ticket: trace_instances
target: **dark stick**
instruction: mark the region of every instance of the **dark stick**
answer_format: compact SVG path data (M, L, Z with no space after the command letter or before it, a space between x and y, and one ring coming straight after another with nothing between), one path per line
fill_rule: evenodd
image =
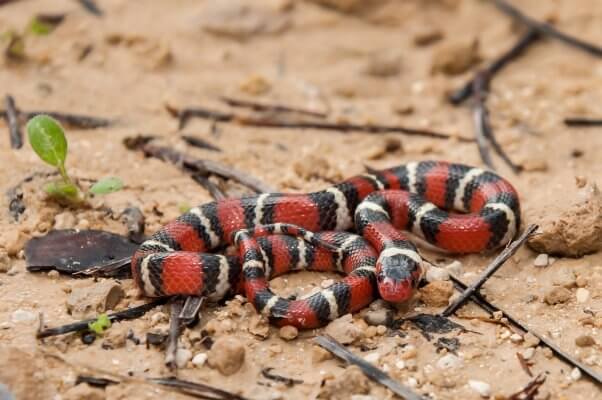
M477 143L481 157L484 162L489 168L494 169L489 153L488 146L490 143L494 150L511 169L515 173L519 173L522 169L521 167L512 162L496 139L490 124L489 113L486 103L491 76L489 75L488 71L479 71L476 75L473 81L473 89L474 105L473 112L475 127L475 134Z
M112 379L104 378L99 378L91 376L82 375L78 375L76 380L75 385L82 383L86 383L91 386L103 388L109 385L118 384L121 382Z
M577 117L570 117L564 119L564 124L571 127L589 127L602 126L602 119L592 119Z
M551 349L554 354L562 360L574 367L580 369L582 373L588 376L596 384L602 386L602 376L589 367L571 357L571 356L545 337L532 330L526 325L522 323L507 312L501 309L497 306L487 300L477 292L473 292L471 299L472 301L483 309L491 314L495 312L502 312L503 316L507 318L509 322L513 324L524 332L529 332L540 340L541 343ZM456 287L459 291L464 291L468 289L468 285L467 285L452 275L450 278L454 283Z
M114 122L108 119L96 117L68 113L49 111L20 111L19 115L28 120L39 114L48 115L56 119L60 122L73 128L80 129L91 129L109 126ZM0 110L0 115L6 118L7 110Z
M274 368L268 367L261 369L261 375L267 379L283 383L287 386L290 387L294 386L296 384L302 384L304 380L302 380L286 377L279 375L271 373L271 372Z
M355 131L360 132L377 134L388 133L395 133L440 139L450 139L454 137L443 133L420 129L398 126L376 125L366 125L356 124L321 122L296 121L292 122L263 118L256 118L210 110L202 108L186 108L177 113L180 122L179 126L181 130L191 117L195 117L223 122L236 122L242 125L249 126L271 128L310 129L335 131L346 133ZM458 140L464 142L473 142L471 138L458 137Z
M481 286L507 261L538 228L538 226L533 224L528 226L519 238L509 244L489 265L481 275L478 280L469 286L456 301L447 307L441 314L442 316L447 317L454 313L457 309L465 303L471 295L478 291Z
M150 382L162 385L179 390L189 395L204 399L215 400L246 400L245 398L239 395L204 384L173 378L148 378L147 380Z
M5 100L5 106L6 110L4 116L8 125L10 138L11 148L16 149L20 149L23 145L23 136L19 125L18 116L18 112L15 103L14 98L10 95L6 95Z
M198 147L199 148L217 152L222 152L222 149L214 145L206 140L202 138L188 135L182 135L181 137L185 142L194 147Z
M600 47L569 35L558 30L549 24L538 21L526 15L508 2L504 0L492 0L495 5L503 12L531 28L536 30L542 34L561 41L569 45L585 51L598 57L602 57L602 47Z
M127 138L124 145L132 150L142 150L147 156L151 156L171 163L178 166L184 171L193 175L204 175L213 174L228 179L232 179L253 190L258 193L274 192L274 189L264 184L257 179L247 174L217 162L208 160L198 159L185 155L169 147L153 145L148 137Z
M179 316L183 309L184 299L181 297L172 297L170 303L170 325L168 337L168 342L166 350L165 364L169 369L173 371L177 370L176 356L178 339L182 330L182 326L180 322Z
M542 386L546 379L545 373L541 373L528 383L524 388L510 396L507 400L533 400L534 396L538 393L539 388Z
M197 317L199 313L205 298L196 296L188 296L185 298L185 302L181 311L178 317L182 326L186 326L192 323Z
M527 47L536 41L540 36L538 31L531 28L519 39L513 47L494 60L489 66L484 69L491 79L495 74L504 68L509 63L523 54ZM469 81L461 88L452 93L449 97L450 102L455 105L458 105L468 98L473 94L473 78Z
M159 298L143 305L131 308L108 315L109 321L114 322L139 318L147 312L156 307L165 303L168 300L164 298ZM88 319L73 323L54 328L50 328L40 331L37 336L38 338L42 338L80 331L87 330L89 323L96 321L96 317L92 319Z
M400 384L383 371L361 358L353 354L337 341L333 338L329 336L319 336L314 340L322 347L332 353L337 357L347 362L358 366L367 377L385 386L396 394L407 400L424 400L424 398L410 389Z
M249 108L255 111L262 111L286 113L293 113L319 118L326 118L327 115L324 113L282 105L267 104L245 100L236 99L224 96L220 99L230 106L233 107Z
M207 177L203 175L199 174L193 174L192 177L193 180L198 183L209 192L212 197L216 200L222 200L227 197L223 191L214 183Z
M83 8L93 15L97 16L99 17L103 15L103 13L98 7L94 1L95 0L78 0L78 1L82 6Z

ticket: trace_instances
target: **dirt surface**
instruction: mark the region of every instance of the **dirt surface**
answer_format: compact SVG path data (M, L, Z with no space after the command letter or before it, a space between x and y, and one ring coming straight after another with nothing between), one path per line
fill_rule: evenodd
M22 186L26 210L15 223L9 213L6 195L0 201L0 380L23 399L107 398L116 399L187 398L141 382L140 378L168 375L162 349L123 339L129 331L144 341L148 331L165 331L167 308L154 310L138 320L120 323L89 346L77 334L37 341L35 337L40 312L49 327L75 321L66 309L71 293L99 282L26 271L22 249L26 240L55 228L92 228L126 233L123 223L107 214L106 206L117 215L127 206L139 206L147 218L146 233L152 233L179 214L181 208L210 201L210 194L174 167L126 149L121 140L137 134L150 134L186 153L219 161L249 173L279 190L304 192L319 189L371 167L387 167L415 160L440 159L482 166L475 144L404 136L256 128L192 119L183 132L202 137L225 150L219 153L191 148L181 140L176 121L165 107L202 106L229 111L218 98L225 95L269 103L279 103L327 113L330 120L360 123L404 124L471 138L473 130L469 106L455 108L447 103L444 95L465 82L477 66L510 47L521 34L516 25L487 2L474 0L348 1L317 2L276 0L258 2L181 0L176 2L99 0L104 16L89 15L75 0L31 1L0 5L0 27L23 33L35 13L66 13L66 19L49 36L25 36L25 62L3 60L0 69L1 94L13 94L20 109L67 111L117 119L115 126L93 130L68 129L70 174L79 178L121 177L127 186L121 191L93 201L88 208L65 208L46 200L41 188L47 179L38 177ZM515 176L497 159L500 173L510 179L520 193L525 224L570 215L575 224L588 219L567 211L583 200L583 182L600 184L602 139L600 128L570 129L561 124L564 116L602 116L602 65L592 56L545 39L494 79L489 100L493 126L504 149L527 170ZM437 335L429 342L413 325L403 325L401 332L365 324L360 314L339 322L351 342L348 348L389 372L394 379L433 399L481 398L477 391L489 386L491 395L501 399L519 390L531 379L520 366L516 353L524 354L534 374L544 372L547 378L537 399L600 399L601 390L527 337L523 341L505 327L473 318L486 315L472 303L461 309L455 319L471 332ZM395 396L315 347L312 340L322 329L296 333L267 326L242 298L203 309L200 324L183 332L180 377L237 392L251 399L383 399ZM574 258L547 258L524 247L483 287L487 298L551 340L602 375L602 255L595 253ZM602 43L602 3L596 0L523 1L519 5L533 17L554 21L561 29L594 43ZM0 125L0 188L3 193L34 172L49 172L27 144L20 150L10 150L6 125ZM494 255L444 256L424 250L424 255L442 267L458 259L454 270L465 283L474 280ZM332 275L302 273L276 279L273 285L280 294L307 293ZM104 371L130 381L102 390L74 384L77 374L103 376ZM144 303L130 280L121 280L123 292L115 310ZM270 366L272 372L304 381L291 387L264 378L259 371ZM394 317L442 310L417 299ZM459 339L456 355L435 349L436 336ZM201 336L224 339L224 351L208 350ZM436 284L422 293L441 295ZM339 4L339 10L316 3Z

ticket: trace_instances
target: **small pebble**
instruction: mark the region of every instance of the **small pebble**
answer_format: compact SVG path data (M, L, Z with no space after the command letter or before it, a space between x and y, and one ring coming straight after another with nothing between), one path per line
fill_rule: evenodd
M192 353L190 350L183 348L178 348L176 352L176 364L178 368L184 368L188 362L189 361L190 361L192 357Z
M587 278L585 278L585 277L581 275L577 277L575 282L576 284L579 288L583 288L587 286L588 282Z
M19 272L19 268L15 265L14 265L6 272L8 276L14 276L18 274Z
M545 302L550 305L558 304L567 302L571 296L571 292L567 289L563 287L554 287L546 293L544 297Z
M445 269L436 267L431 267L427 270L426 277L427 282L444 281L449 280L450 278L449 272Z
M6 250L2 249L0 249L0 272L4 273L8 271L10 267L10 259Z
M376 333L381 336L385 334L387 331L387 327L383 325L378 325L376 328Z
M369 310L364 313L363 317L365 322L370 325L375 326L387 325L391 322L392 318L392 311L388 309L383 308L376 310Z
M417 351L416 347L412 345L407 345L409 346L406 346L400 357L402 358L400 359L407 360L412 359L417 357Z
M460 367L462 364L462 359L450 353L451 354L447 354L439 359L436 364L438 368L443 369L454 369Z
M510 336L510 340L514 343L519 343L523 341L523 337L520 335L515 333Z
M319 363L323 361L328 360L333 358L333 355L328 351L319 346L314 345L313 347L312 345L312 362L315 364Z
M482 381L474 380L469 380L468 383L469 387L479 394L480 396L485 397L489 397L491 394L491 386L487 383Z
M570 377L573 381L577 381L581 378L582 374L579 368L575 368L571 371L570 376Z
M370 353L363 358L368 362L372 364L376 364L380 358L380 354L375 352L371 353Z
M543 355L548 359L551 359L554 355L552 350L550 348L546 347L544 347L542 353L543 351Z
M538 338L530 332L529 332L524 335L523 339L524 341L524 345L527 347L533 347L537 346L540 342L540 339Z
M325 332L334 338L338 341L343 344L349 344L359 338L362 334L362 330L358 326L353 323L352 314L347 314L329 323L325 328Z
M168 320L168 318L166 314L162 312L155 312L151 317L151 326L153 326L153 327L159 324L160 323L167 322Z
M549 258L548 254L543 253L541 254L540 254L534 259L533 264L536 267L547 267L549 264Z
M207 354L205 353L197 353L192 359L192 364L196 367L202 367L206 362L208 358Z
M54 270L49 271L48 274L47 274L50 279L56 280L59 276L60 275L58 271L53 269Z
M31 322L37 319L37 315L34 313L26 310L20 309L17 310L12 313L12 315L11 320L16 323L21 322Z
M396 367L396 368L400 369L400 370L405 368L405 366L406 366L404 361L402 360L398 360L400 361L397 361L395 365Z
M575 339L575 344L580 347L588 347L593 345L596 343L593 337L588 335L581 335Z
M590 294L589 290L581 287L576 290L576 298L578 303L585 303L588 301Z
M296 327L289 325L285 326L283 326L279 331L279 336L283 339L287 340L291 340L295 339L298 335L298 330Z
M208 363L212 368L216 368L221 374L228 376L237 372L243 365L245 358L245 347L242 342L237 339L229 337L220 337L215 341L208 354Z
M420 291L421 295L421 299L427 306L434 307L439 307L446 306L448 302L454 291L453 284L449 281L433 281L423 287Z
M460 261L456 260L446 266L445 268L448 272L457 276L461 276L463 272L463 265Z
M534 347L530 347L522 351L523 358L526 360L528 360L532 358L534 356L535 352L535 348Z

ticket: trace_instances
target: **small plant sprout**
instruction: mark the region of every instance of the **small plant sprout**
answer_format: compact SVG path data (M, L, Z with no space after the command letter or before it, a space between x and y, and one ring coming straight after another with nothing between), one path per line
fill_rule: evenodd
M88 325L88 329L92 332L93 332L98 336L99 336L103 335L105 330L109 329L111 326L111 322L107 314L100 314L95 321L89 323Z
M63 129L57 120L47 115L38 115L30 119L27 125L27 129L29 141L34 151L44 162L57 168L62 179L51 182L44 187L45 191L51 196L59 200L65 200L70 203L79 203L85 200L86 196L80 190L70 177L67 172L65 165L68 149L68 144ZM123 184L119 178L113 177L105 178L97 182L90 188L89 192L95 195L99 195L111 193L122 189Z

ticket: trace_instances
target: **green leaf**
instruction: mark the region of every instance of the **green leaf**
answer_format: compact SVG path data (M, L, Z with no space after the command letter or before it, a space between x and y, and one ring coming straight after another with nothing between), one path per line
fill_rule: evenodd
M36 35L42 36L47 35L53 31L54 27L54 26L48 23L41 21L36 17L34 17L30 22L28 28L30 32Z
M88 327L90 331L94 332L97 335L102 335L107 328L108 330L111 326L111 322L107 314L102 314L97 317L96 321L88 323Z
M185 202L182 202L178 204L179 212L182 214L188 212L192 207L189 203Z
M71 199L73 200L78 198L79 191L76 185L70 182L61 180L48 183L43 189L50 195L56 197L61 197Z
M90 189L91 193L99 195L106 194L118 191L123 188L123 182L119 178L115 177L105 178L100 180L93 185Z
M45 115L38 115L29 120L27 127L29 141L33 149L41 159L47 163L56 167L60 167L64 165L66 159L68 146L64 132L60 124L52 117Z

